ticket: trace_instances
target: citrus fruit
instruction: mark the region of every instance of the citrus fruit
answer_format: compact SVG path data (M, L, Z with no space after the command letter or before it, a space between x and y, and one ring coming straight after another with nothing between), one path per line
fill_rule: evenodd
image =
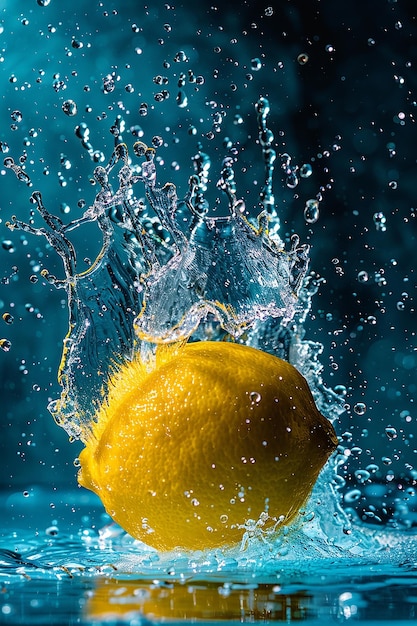
M262 514L290 521L303 505L323 465L337 444L333 427L318 411L306 381L292 365L272 355L247 346L224 342L196 342L173 348L158 347L153 365L149 368L138 358L125 364L111 382L109 395L98 413L92 436L80 456L79 482L99 495L109 515L131 535L160 550L209 548L236 543L242 539L244 523L249 519L258 520Z

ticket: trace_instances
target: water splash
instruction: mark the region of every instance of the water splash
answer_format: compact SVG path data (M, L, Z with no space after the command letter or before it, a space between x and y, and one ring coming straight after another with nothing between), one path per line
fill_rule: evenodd
M178 341L187 337L217 339L227 335L284 357L296 364L313 385L319 406L334 404L333 394L322 385L317 357L321 347L301 340L303 323L315 288L314 281L305 279L309 261L309 245L300 245L298 236L294 234L288 251L278 235L279 223L272 191L272 177L276 155L272 147L273 135L266 124L270 108L266 98L260 98L256 105L259 137L265 168L265 183L259 197L261 211L254 222L245 217L245 204L237 195L233 167L237 157L232 154L225 156L217 186L228 198L228 216L211 218L206 195L210 159L200 150L194 159L195 174L191 176L185 198L179 201L174 184L158 185L154 149L139 141L133 145L133 154L140 162L133 164L125 144L118 142L107 165L95 167L94 178L100 188L93 202L81 218L65 224L45 208L40 192L34 192L31 197L46 226L39 228L13 217L8 227L45 237L63 260L65 277L59 280L45 269L41 273L50 283L67 291L69 309L69 330L65 339L59 377L63 389L60 399L51 403L49 408L57 423L65 428L71 438L87 439L98 406L105 395L109 373L138 349L144 353L155 343ZM94 222L102 234L102 247L94 263L85 272L77 273L77 254L67 234L88 222ZM22 180L20 168L8 157L8 166Z

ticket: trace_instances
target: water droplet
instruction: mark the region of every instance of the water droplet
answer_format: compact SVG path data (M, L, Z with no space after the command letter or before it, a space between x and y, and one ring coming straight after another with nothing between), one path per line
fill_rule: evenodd
M396 428L390 426L385 428L385 432L389 440L397 439L398 435Z
M64 112L66 116L67 114L70 118L71 117L77 114L77 103L72 100L64 100L66 101L62 103L62 109Z
M309 199L306 203L304 210L304 218L307 223L312 224L317 222L319 218L319 204L317 200L313 199Z
M13 121L18 123L22 121L23 117L22 113L18 110L14 110L11 114L11 118Z
M262 64L259 58L256 57L256 58L251 59L251 67L252 71L258 71L261 69L262 65Z
M53 537L57 536L59 532L58 526L52 525L45 530L46 535Z
M110 75L106 75L103 79L103 92L106 93L111 93L115 90L115 85L114 76Z
M7 251L11 253L15 252L15 250L14 243L10 240L3 240L2 243L2 248Z
M300 171L300 176L303 178L307 178L311 176L313 170L311 165L309 164L303 164L300 168L299 173Z
M10 350L12 345L10 341L4 338L2 339L0 339L0 349L1 349L5 352L11 351Z
M367 470L362 469L361 470L357 470L354 474L356 479L360 484L364 484L367 480L369 480L371 475L370 474Z
M250 392L249 396L251 401L251 404L259 404L262 398L261 394L259 392L253 391L254 392Z
M153 138L152 136L152 145L156 148L160 147L163 145L163 141L162 137L158 136L154 136Z
M387 231L386 230L386 218L383 212L375 212L373 216L373 220L377 230L383 232Z
M37 4L40 6L46 7L47 6L50 4L51 0L37 0Z
M266 17L270 17L274 14L274 10L272 6L266 7L264 13Z
M353 408L354 412L358 415L364 415L367 409L366 404L362 402L359 402L355 404Z
M344 502L347 504L351 504L359 500L359 499L362 495L362 492L358 489L355 489L351 490L345 494L344 495Z
M139 115L142 116L146 116L148 113L148 107L147 103L141 103L139 109Z
M180 50L181 51L178 51L174 57L174 61L177 62L184 62L188 60L186 53L184 51Z
M9 312L5 312L2 316L2 318L6 324L10 324L9 325L13 324L14 320L14 318Z
M342 397L345 397L347 394L347 390L345 386L343 385L336 385L334 388L335 393Z
M177 95L176 100L177 105L181 108L186 108L188 105L188 99L184 91L180 89Z
M300 53L297 57L297 61L300 65L304 65L308 62L309 58L309 57L307 53Z
M366 283L369 279L369 276L367 272L363 270L358 273L357 278L358 282L362 283Z

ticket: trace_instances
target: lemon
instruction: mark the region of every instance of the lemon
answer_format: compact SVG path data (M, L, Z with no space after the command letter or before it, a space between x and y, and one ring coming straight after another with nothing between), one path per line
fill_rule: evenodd
M223 342L196 342L174 349L158 348L154 365L149 371L140 358L125 364L111 382L108 398L98 413L92 436L80 456L79 483L97 493L110 516L131 535L160 550L210 548L234 544L242 539L244 523L249 519L256 520L263 514L289 522L304 504L325 462L336 446L337 440L332 426L317 410L306 380L292 365L272 355L247 346Z

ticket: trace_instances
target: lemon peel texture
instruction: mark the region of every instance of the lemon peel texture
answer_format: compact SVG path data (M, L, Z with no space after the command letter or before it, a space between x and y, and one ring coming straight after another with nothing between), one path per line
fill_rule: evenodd
M98 494L110 516L131 535L160 550L170 550L175 548L200 549L230 545L240 541L243 534L242 527L248 519L256 520L266 511L271 518L292 520L305 502L323 466L338 443L331 423L317 410L306 380L292 365L272 355L247 346L223 342L197 342L174 348L158 347L154 364L150 369L139 358L125 364L111 382L109 395L98 413L92 436L80 456L79 483Z

